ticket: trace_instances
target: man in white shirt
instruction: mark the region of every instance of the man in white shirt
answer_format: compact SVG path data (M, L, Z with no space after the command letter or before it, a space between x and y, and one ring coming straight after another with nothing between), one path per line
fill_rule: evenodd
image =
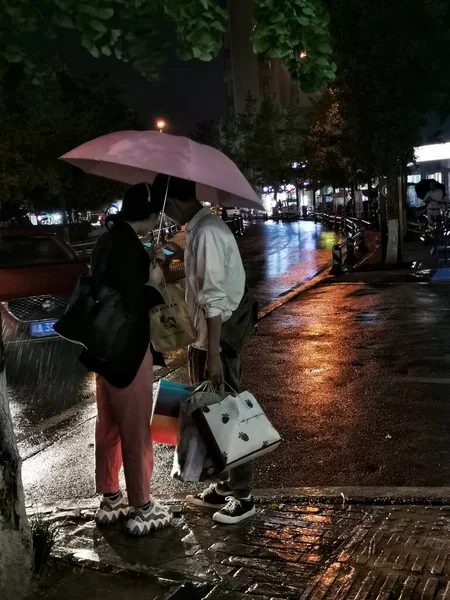
M254 327L254 323L246 289L246 277L236 240L230 229L221 218L213 214L196 199L195 183L185 180L158 175L152 187L152 193L161 196L167 192L166 214L179 225L186 225L186 249L184 255L186 278L186 302L197 333L197 339L189 349L189 367L191 383L196 386L208 378L217 390L224 382L234 391L240 392L241 360L241 351ZM255 514L254 500L251 494L252 462L231 470L219 484L213 484L200 494L187 497L187 502L199 506L204 506L218 509L213 516L214 521L225 524L235 524ZM239 319L234 318L239 313Z
M441 207L444 200L444 194L443 190L438 187L436 180L431 180L430 187L430 191L425 195L424 202L427 208L427 215L430 226L434 226L436 219L440 216L441 212Z

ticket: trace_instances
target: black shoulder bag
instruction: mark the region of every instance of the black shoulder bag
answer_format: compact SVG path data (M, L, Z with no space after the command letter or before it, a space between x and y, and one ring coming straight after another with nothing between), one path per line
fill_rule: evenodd
M82 346L93 356L99 360L107 362L120 362L132 347L139 335L141 325L138 318L130 313L119 291L101 283L101 278L106 268L108 253L106 249L95 277L91 275L82 275L64 314L54 326L56 333L67 340Z

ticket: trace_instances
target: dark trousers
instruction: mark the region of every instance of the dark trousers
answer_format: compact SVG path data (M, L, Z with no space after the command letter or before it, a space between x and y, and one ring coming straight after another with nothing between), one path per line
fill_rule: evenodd
M253 463L249 462L235 468L224 474L218 485L218 490L222 492L232 491L236 498L247 498L251 493L251 482L253 474ZM190 346L189 351L189 373L192 386L196 386L208 379L206 368L207 366L207 352ZM224 373L224 381L233 391L240 392L241 366L241 356L232 357L223 352L221 354Z

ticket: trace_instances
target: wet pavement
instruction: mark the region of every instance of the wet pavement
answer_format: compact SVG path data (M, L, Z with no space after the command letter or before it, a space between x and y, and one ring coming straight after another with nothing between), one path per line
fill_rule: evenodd
M272 313L260 323L258 335L251 341L245 357L243 383L259 400L283 439L280 449L256 462L255 488L295 488L307 486L450 486L450 307L448 286L436 287L413 283L394 284L334 283L323 282ZM49 503L67 498L93 497L94 489L93 477L95 406L86 404L75 419L41 434L41 451L25 461L23 467L24 484L29 500ZM172 494L190 489L170 478L173 456L172 447L156 446L153 486L156 494ZM167 377L187 382L187 372L184 366L172 371ZM27 439L21 443L22 454L26 452ZM68 464L71 476L67 477Z
M174 527L138 539L125 536L122 523L107 527L97 527L93 521L91 508L54 512L49 516L59 528L58 541L54 554L85 572L87 580L92 577L89 569L117 575L119 582L128 576L131 586L137 576L147 578L149 598L161 600L171 597L180 600L206 599L211 600L318 600L324 598L369 600L396 599L447 600L450 596L450 508L431 506L400 506L308 504L294 502L283 504L261 504L255 518L238 526L213 526L209 513L193 508L175 509Z
M93 379L77 361L78 347L60 340L37 341L27 344L7 345L7 374L12 412L19 440L26 440L42 422L47 427L47 420L78 404L94 393ZM309 222L283 223L259 222L247 226L245 236L238 239L247 273L249 287L262 306L266 305L298 283L310 278L331 259L331 246L338 239L335 233L324 230L321 225Z

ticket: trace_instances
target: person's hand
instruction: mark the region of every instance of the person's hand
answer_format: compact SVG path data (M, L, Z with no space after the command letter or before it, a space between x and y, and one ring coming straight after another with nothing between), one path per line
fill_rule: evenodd
M163 246L166 248L172 252L173 252L173 256L170 256L171 259L180 260L184 260L184 251L182 247L177 244L173 242L168 242Z
M164 278L164 274L162 269L160 265L155 262L151 265L150 269L149 278L149 283L155 286L159 286L163 280Z
M156 246L154 250L153 259L157 264L164 265L167 261L168 263L168 257L164 254L163 250L163 246Z
M219 390L224 382L223 364L221 359L220 354L209 354L207 364L207 377L212 384L215 390Z

